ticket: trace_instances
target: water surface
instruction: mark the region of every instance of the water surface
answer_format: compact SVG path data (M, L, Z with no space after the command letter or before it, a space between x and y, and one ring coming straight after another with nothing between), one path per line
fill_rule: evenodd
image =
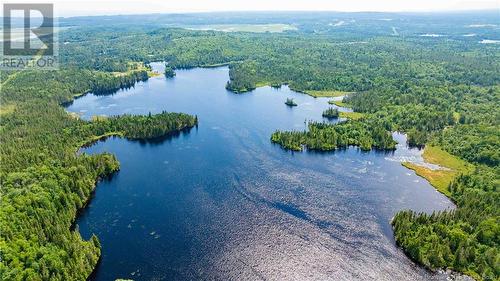
M98 184L94 198L77 221L82 236L87 240L94 232L102 243L102 260L94 276L94 280L113 280L117 278L140 280L262 280L428 280L445 278L433 275L411 262L395 245L389 221L398 210L411 209L428 212L449 208L453 205L425 181L400 165L400 160L421 159L419 150L410 150L402 143L394 153L362 152L355 148L328 153L292 153L272 144L269 139L274 130L305 129L305 120L322 120L321 112L329 106L326 98L314 98L296 93L285 87L278 89L263 86L250 93L237 95L226 91L224 87L228 79L228 68L180 70L174 80L157 77L110 96L85 95L67 108L89 119L92 115L143 114L165 110L199 115L199 127L178 136L152 142L143 142L112 138L83 150L87 153L112 152L121 162L121 170L111 179ZM290 109L284 103L287 97L293 97L299 106ZM396 138L404 143L404 136L395 134Z

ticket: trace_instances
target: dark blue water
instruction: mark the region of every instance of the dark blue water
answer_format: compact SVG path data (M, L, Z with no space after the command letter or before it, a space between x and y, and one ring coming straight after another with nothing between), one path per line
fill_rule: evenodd
M83 150L87 153L112 152L121 161L121 170L111 179L99 183L94 197L77 222L82 236L87 240L94 232L102 243L102 260L95 274L95 280L113 280L117 278L140 280L260 280L426 280L440 278L415 265L395 246L389 221L398 210L409 208L428 212L452 207L451 203L426 182L399 164L402 159L419 159L420 151L407 149L403 144L393 153L372 152L364 153L355 148L329 153L290 153L269 142L270 135L276 129L305 129L305 119L321 120L321 112L328 107L327 99L316 99L290 91L286 86L279 90L266 87L239 96L224 89L229 69L223 68L180 70L174 79L154 78L111 96L87 95L75 101L67 110L82 114L83 118L103 114L108 115L170 111L198 114L199 127L175 137L153 143L112 138ZM290 109L283 102L292 96L299 105ZM404 141L401 135L394 136Z

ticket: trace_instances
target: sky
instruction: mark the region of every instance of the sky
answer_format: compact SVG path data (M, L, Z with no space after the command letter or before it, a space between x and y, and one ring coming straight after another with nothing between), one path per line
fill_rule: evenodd
M391 12L448 11L478 10L495 9L500 11L500 0L381 0L248 0L242 1L232 0L127 0L6 0L3 3L19 3L23 2L32 3L53 3L55 8L56 16L108 15L125 14L169 13L232 11L338 11L353 12L368 11Z

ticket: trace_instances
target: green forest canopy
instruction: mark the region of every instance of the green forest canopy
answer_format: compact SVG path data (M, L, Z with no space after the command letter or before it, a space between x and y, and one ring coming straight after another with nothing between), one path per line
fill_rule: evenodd
M27 71L2 75L0 134L0 181L1 187L0 232L0 275L8 280L85 280L95 266L101 252L97 236L84 242L78 232L69 230L77 211L86 204L98 178L108 175L120 167L113 154L75 155L79 146L102 135L117 134L132 138L153 137L194 125L198 120L193 116L163 113L157 116L127 116L87 122L66 113L60 104L89 91L105 94L147 78L147 71L130 68L132 62L168 61L172 69L230 64L230 78L227 88L237 92L245 92L264 84L274 85L289 84L292 89L305 92L323 90L357 92L344 101L356 111L364 114L362 119L336 125L310 124L308 132L276 132L271 139L286 148L298 150L305 146L311 149L327 150L348 145L359 145L362 149L395 147L388 132L396 130L408 132L411 144L420 145L431 143L475 165L474 173L458 176L449 188L458 209L428 215L405 211L398 213L393 222L396 240L410 257L429 268L449 268L469 274L477 279L494 280L500 277L499 176L499 148L500 51L498 46L473 43L465 39L433 40L416 36L406 38L385 36L375 26L363 33L348 32L336 37L328 29L319 35L312 31L322 30L313 24L302 24L300 31L277 34L222 33L211 31L193 31L124 24L117 26L75 27L60 34L60 39L68 43L61 46L62 69L54 72Z

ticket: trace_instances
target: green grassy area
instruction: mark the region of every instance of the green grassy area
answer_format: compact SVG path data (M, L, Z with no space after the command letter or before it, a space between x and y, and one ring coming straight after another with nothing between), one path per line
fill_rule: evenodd
M462 173L470 173L473 169L473 165L469 164L457 157L452 155L438 147L431 146L427 146L424 151L422 156L427 163L438 165L448 169L438 170L433 170L417 164L407 162L401 163L405 167L415 171L416 174L424 178L439 191L449 197L451 196L448 186L456 176Z
M424 151L423 156L424 160L427 162L440 165L457 171L470 172L473 168L473 166L465 161L457 157L452 155L438 147L432 146L427 146Z
M101 254L99 240L94 236L86 242L70 227L78 212L90 198L96 180L118 170L118 160L110 154L74 155L73 146L103 134L130 129L131 137L154 136L162 122L151 123L148 117L129 117L112 122L84 122L69 116L58 104L88 91L111 93L147 78L146 73L125 62L131 59L137 62L169 60L173 68L188 68L239 61L230 67L231 83L229 89L241 92L254 89L257 81L286 82L292 90L321 89L339 89L366 93L352 96L348 101L357 111L368 112L363 120L332 124L314 123L309 131L274 132L271 140L285 148L323 151L355 145L364 150L374 147L392 149L394 145L387 127L410 128L425 136L437 134L439 147L476 164L478 169L464 177L456 177L461 165L447 155L428 147L423 157L443 166L452 166L454 170L433 172L421 167L413 168L446 194L448 183L455 177L456 187L452 195L457 203L457 211L428 215L410 211L398 212L393 221L396 241L413 260L433 270L441 268L463 272L484 280L498 280L498 235L494 235L498 219L497 204L498 130L499 126L496 114L500 84L498 50L489 46L458 40L433 40L416 37L409 40L389 37L365 26L348 25L350 29L320 28L317 22L305 22L298 17L294 20L302 31L286 34L270 34L255 25L246 25L250 30L230 29L225 32L203 32L167 28L157 17L147 16L154 24L139 24L135 21L111 27L108 18L94 19L90 27L70 28L61 38L61 59L73 67L53 71L20 71L2 78L1 104L16 103L13 112L0 116L1 165L0 174L2 189L0 217L1 280L86 280L95 267ZM415 24L408 22L408 32L418 32L422 24L434 24L419 16ZM341 113L340 117L361 118L361 113ZM330 15L318 16L322 22L330 21ZM367 44L359 45L356 38L365 39ZM186 25L201 27L199 20ZM464 20L462 24L473 21L472 17ZM228 31L245 31L265 33L232 32Z
M15 105L13 104L10 104L6 105L0 105L0 115L8 114L12 113L15 109Z
M307 90L309 91L305 91L305 93L311 96L316 97L338 97L346 95L352 93L352 92L339 91L333 90L323 90L319 91L311 90Z
M148 77L156 77L162 75L161 73L156 72L152 71L148 71Z
M297 30L297 28L291 25L287 24L217 24L215 25L208 25L194 26L187 28L193 30L210 30L226 32L244 32L263 33L267 32L274 33L280 33L289 30Z
M130 75L132 73L138 71L147 71L149 77L152 77L160 75L160 73L154 72L149 69L141 62L128 62L127 65L127 71L121 72L119 71L111 72L114 76L119 77Z
M343 102L344 101L339 101L331 100L327 102L330 104L335 105L341 107L349 108L351 107L350 105Z
M256 85L256 88L268 86L272 85L271 84L270 82L258 82L254 85Z
M359 120L365 117L365 114L357 112L339 112L339 117L344 118L345 118L353 120Z

